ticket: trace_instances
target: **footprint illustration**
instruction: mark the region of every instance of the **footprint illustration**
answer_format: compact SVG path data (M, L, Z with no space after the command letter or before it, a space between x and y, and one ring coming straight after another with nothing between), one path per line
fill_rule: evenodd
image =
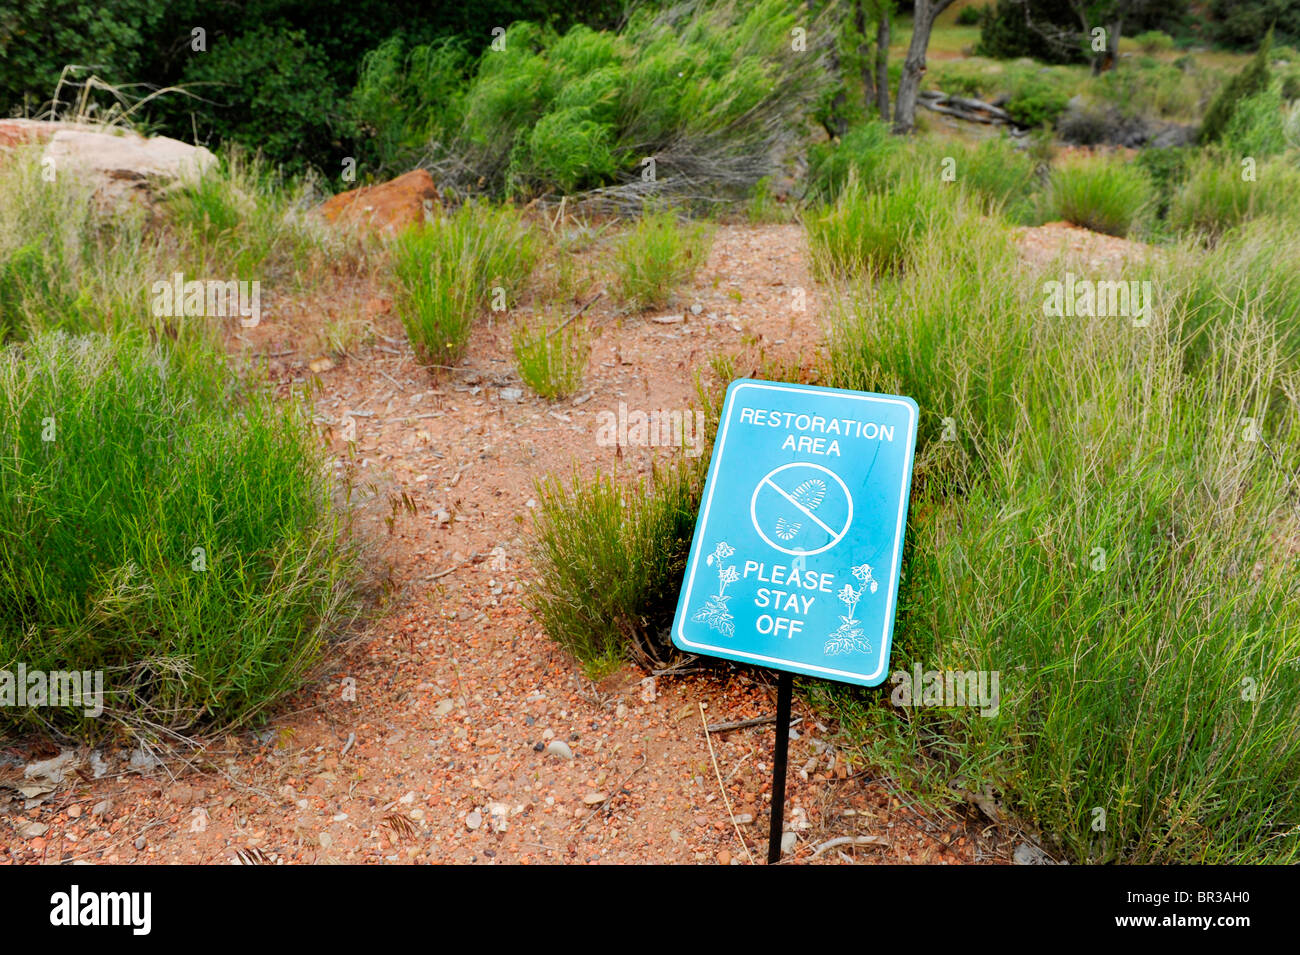
M776 535L783 540L789 541L795 536L802 526L801 522L790 522L783 518L778 518L776 524Z
M796 488L791 496L798 503L811 511L816 510L826 496L826 485L824 481L817 479L806 480Z

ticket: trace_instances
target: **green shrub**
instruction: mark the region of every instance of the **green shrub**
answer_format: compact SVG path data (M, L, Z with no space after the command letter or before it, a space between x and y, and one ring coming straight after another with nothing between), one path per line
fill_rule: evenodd
M1241 101L1228 121L1221 138L1224 148L1240 157L1252 157L1258 160L1283 152L1288 146L1284 120L1284 105L1279 89L1272 87Z
M241 389L217 353L155 349L97 336L77 337L43 333L0 354L0 447L0 669L12 672L20 661L30 670L103 670L105 720L84 719L80 707L57 710L0 708L0 726L44 724L94 737L116 726L177 731L242 725L300 686L328 644L354 616L362 568L345 513L332 504L324 463L305 408L283 408L268 391Z
M1227 129L1234 113L1242 102L1268 89L1270 82L1269 60L1273 34L1270 29L1258 51L1248 64L1225 84L1211 102L1203 120L1199 135L1202 144L1218 142Z
M1208 22L1210 36L1230 49L1247 50L1254 49L1261 35L1276 28L1280 36L1292 43L1300 39L1300 9L1293 4L1276 0L1210 0Z
M815 276L821 278L889 275L908 267L916 250L933 230L946 227L953 219L961 193L938 182L917 178L906 181L889 191L870 191L851 181L834 205L810 213L805 220Z
M1149 30L1133 36L1133 41L1144 53L1168 52L1174 48L1174 42L1172 37L1160 30Z
M476 317L491 304L511 305L530 273L536 258L536 243L531 230L514 208L468 202L453 214L426 226L410 228L397 237L391 249L392 268L397 287L395 306L420 361L431 366L451 366L464 352Z
M517 369L524 382L541 397L552 400L573 394L581 386L589 349L585 331L572 325L562 326L561 322L545 321L532 327L521 325L516 328L513 338L513 346Z
M403 37L396 34L365 55L347 105L347 119L374 160L369 169L379 177L399 174L409 169L424 153L430 140L442 137L445 130L456 128L462 115L462 102L470 60L462 45L452 38L408 49ZM329 171L332 175L341 172L337 166Z
M1196 165L1185 183L1172 198L1169 214L1170 226L1177 231L1202 234L1213 240L1246 220L1266 215L1295 215L1300 197L1300 171L1282 159L1257 166L1254 180L1245 179L1242 165L1238 161L1206 156Z
M35 112L39 106L49 100L66 66L72 64L87 65L88 69L72 71L80 80L90 73L119 86L140 79L139 71L152 52L149 44L160 21L164 18L164 8L147 0L115 0L110 4L53 4L41 2L6 4L0 27L0 104L6 116L25 103L29 112Z
M649 482L636 489L625 489L608 476L598 474L588 482L575 475L569 488L551 477L537 484L538 506L532 560L539 579L529 593L530 609L550 637L575 656L592 678L605 674L627 659L640 663L661 664L672 653L669 631L694 527L708 459L706 454L671 467L656 466Z
M961 26L973 26L979 24L986 8L978 5L972 5L961 8L958 13L955 22Z
M529 171L539 185L552 184L562 192L569 193L597 186L611 178L617 170L617 163L611 148L611 128L593 119L589 107L573 107L547 113L534 126L528 140Z
M325 156L336 150L334 143L343 130L345 119L341 96L330 73L328 58L321 48L309 42L306 32L260 25L234 38L213 44L209 51L189 57L183 80L218 105L195 119L199 137L246 144L278 163L301 169L305 156Z
M1015 88L1005 106L1006 110L1017 125L1028 128L1052 125L1065 109L1069 99L1065 92L1047 81L1036 78L1020 84Z
M622 301L639 310L662 307L671 301L676 288L690 279L706 259L711 236L708 227L700 223L682 224L671 210L646 211L617 247L615 262L617 293Z
M1096 279L1150 280L1159 292L1146 327L1123 317L1061 319L1043 315L1043 282L1024 280L1023 264L1003 239L937 236L899 282L862 290L833 335L830 385L912 395L923 413L892 664L896 670L997 670L1002 679L998 710L985 717L968 708L894 708L883 694L828 686L822 691L860 740L864 758L882 759L916 777L918 762L969 792L994 792L1067 860L1106 862L1290 862L1300 854L1300 740L1294 733L1300 703L1300 605L1294 600L1297 560L1277 531L1300 450L1295 368L1281 359L1278 335L1300 301L1294 276L1285 288L1289 312L1275 317L1255 274L1244 280L1229 271L1234 261L1259 254L1267 232L1211 264L1189 249L1167 267L1134 265ZM1242 441L1243 418L1266 422L1263 441ZM1106 830L1095 830L1096 806L1106 809ZM1062 261L1040 277L1064 280ZM1263 693L1243 695L1243 674ZM1271 261L1274 269L1295 250L1289 247ZM1197 338L1206 349L1191 361Z
M672 10L644 7L634 13L618 35L577 25L562 35L527 23L514 23L504 37L507 55L485 52L463 98L458 125L442 127L434 151L441 181L461 192L510 192L520 197L601 187L618 192L629 205L650 193L699 195L702 190L741 199L758 179L776 172L785 130L802 127L810 109L833 80L821 53L789 57L790 31L797 25L817 30L792 0L763 0L750 8L730 1ZM641 181L643 159L656 160L655 178ZM829 8L818 15L818 24L828 24L834 12Z
M1055 217L1095 231L1122 237L1139 228L1154 206L1155 193L1150 180L1140 167L1109 160L1093 160L1060 167L1053 172L1049 186L1049 205Z

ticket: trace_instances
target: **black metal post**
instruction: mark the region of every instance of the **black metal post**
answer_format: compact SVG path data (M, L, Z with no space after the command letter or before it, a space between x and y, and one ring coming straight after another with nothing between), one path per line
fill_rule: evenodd
M779 862L781 854L781 843L783 832L784 808L793 676L790 671L782 671L778 683L778 692L775 747L774 753L768 863L773 864Z

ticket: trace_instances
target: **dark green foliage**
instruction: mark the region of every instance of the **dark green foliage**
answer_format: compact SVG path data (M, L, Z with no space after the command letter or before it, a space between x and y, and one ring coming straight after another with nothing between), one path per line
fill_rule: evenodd
M1026 3L1021 0L997 0L997 4L986 8L981 24L980 38L975 50L977 55L1006 59L1030 57L1049 63L1080 63L1087 60L1081 43L1077 49L1064 49L1048 42L1042 35L1026 25ZM1030 0L1027 5L1029 17L1036 23L1067 26L1072 29L1078 29L1078 22L1067 0Z
M1048 81L1035 77L1018 85L1004 107L1018 126L1033 128L1046 125L1051 126L1065 109L1069 98L1066 93Z
M331 80L324 51L308 42L305 32L261 27L239 36L212 40L208 53L194 56L182 79L188 84L198 84L195 92L221 105L208 109L208 123L196 122L200 138L254 144L269 156L286 158L300 152L317 158L327 166L336 166L341 159L337 130L341 118L337 107L338 91ZM337 156L332 163L325 159L333 149Z
M956 18L956 24L964 26L973 26L979 24L988 8L986 7L972 5L962 8L959 12Z
M1251 49L1259 42L1259 37L1271 28L1275 30L1280 43L1295 43L1300 41L1300 5L1292 0L1212 0L1209 8L1212 14L1211 31L1217 42L1236 49Z
M1215 97L1206 112L1200 132L1200 143L1216 143L1226 130L1239 104L1250 97L1267 89L1270 79L1269 58L1273 35L1270 29L1256 54L1246 66L1228 81Z
M150 0L102 0L93 3L76 0L23 0L13 5L0 5L0 111L5 115L25 105L31 112L50 99L65 65L80 64L108 79L119 83L135 76L150 57L149 41L162 18L162 5Z
M1136 162L1147 174L1155 191L1154 215L1162 219L1167 215L1171 199L1174 193L1187 177L1190 164L1196 153L1192 147L1154 147L1141 150L1137 153Z
M492 40L492 28L523 20L547 23L560 30L579 21L603 28L617 25L623 9L620 0L484 0L472 3L428 3L423 0L397 0L376 4L339 0L254 0L217 4L204 0L179 0L165 4L144 0L106 0L96 4L65 0L21 0L17 5L0 7L0 113L34 112L49 100L64 64L93 64L96 75L120 88L139 82L157 88L203 79L233 84L209 102L172 93L154 102L145 118L170 135L190 140L194 126L263 151L269 159L298 169L313 164L336 176L340 154L365 156L355 139L364 143L370 131L342 124L340 106L357 82L367 53L397 35L406 51L450 39L477 54ZM240 56L249 54L264 68L296 80L289 86L277 79L259 80ZM271 63L264 35L279 37L286 45L282 64ZM190 47L194 28L206 31L206 53ZM257 138L269 127L275 134L269 143ZM269 107L271 119L259 120L260 111ZM432 90L424 92L427 101L437 103ZM245 94L241 88L251 78L253 87ZM293 140L300 131L309 137L303 142ZM208 98L208 88L194 91ZM145 87L130 90L138 96Z

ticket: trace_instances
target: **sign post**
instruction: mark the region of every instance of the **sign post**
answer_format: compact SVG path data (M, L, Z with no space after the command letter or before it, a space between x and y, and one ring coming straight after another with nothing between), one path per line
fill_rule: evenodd
M672 630L674 644L685 651L765 666L780 671L769 862L779 861L792 677L794 673L874 687L886 679L895 613L919 409L911 398L740 378L728 387Z

